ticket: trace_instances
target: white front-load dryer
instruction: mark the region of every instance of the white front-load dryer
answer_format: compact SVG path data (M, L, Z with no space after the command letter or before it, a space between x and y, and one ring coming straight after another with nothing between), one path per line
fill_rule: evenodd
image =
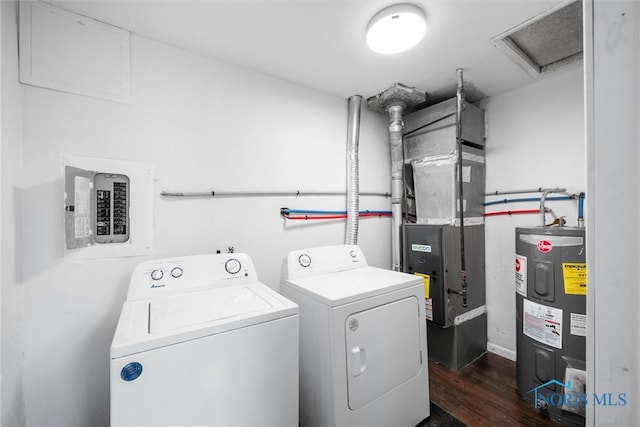
M127 299L124 304L111 347L110 377L111 385L111 426L298 426L298 308L295 304L258 281L251 258L245 254L234 253L183 257L143 262L136 267L131 277Z
M426 326L424 318L424 282L420 277L369 266L360 248L354 244L307 249L291 252L283 261L280 292L299 305L300 321L300 426L415 426L429 417L428 368Z

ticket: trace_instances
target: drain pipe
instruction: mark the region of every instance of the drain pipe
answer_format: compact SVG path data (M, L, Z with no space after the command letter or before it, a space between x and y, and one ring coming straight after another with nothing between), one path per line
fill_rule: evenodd
M402 118L402 113L405 107L403 103L397 103L387 108L389 116L389 137L391 148L391 201L392 223L392 267L394 271L401 271L402 266L401 261L401 242L402 220L402 208L404 183L403 174L404 163L403 156L402 133L404 125Z
M460 229L460 272L461 288L460 292L456 292L462 297L462 306L467 308L468 302L468 295L467 290L468 284L466 278L465 244L464 221L464 208L463 177L463 164L462 141L462 112L464 108L464 92L463 69L459 68L457 71L457 87L456 120L456 133L458 157L457 167L458 177L458 193Z
M359 95L353 95L348 100L348 118L347 141L347 225L345 235L345 245L356 245L358 237L359 213L359 168L358 153L360 122L361 102L363 98Z
M465 238L464 225L464 208L463 177L462 127L462 112L464 109L464 90L463 69L458 67L457 72L456 133L457 166L458 194L458 205L460 228L460 284L461 290L457 291L452 289L447 289L447 294L456 294L460 296L462 300L462 306L466 308L468 305L468 293L467 289L468 285L466 278Z

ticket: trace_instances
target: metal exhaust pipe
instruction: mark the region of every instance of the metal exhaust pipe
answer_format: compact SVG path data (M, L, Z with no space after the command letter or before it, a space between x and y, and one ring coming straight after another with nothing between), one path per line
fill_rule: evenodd
M403 105L399 104L395 104L388 108L389 118L389 137L391 153L391 200L392 222L392 270L397 271L402 271L401 254L402 209L403 204L404 188L404 162L402 138L402 132L404 125L402 119Z
M395 82L390 88L379 94L368 99L367 104L370 109L380 112L387 112L389 116L389 135L391 154L391 200L392 222L392 269L396 271L402 271L402 256L401 252L402 240L402 210L404 195L404 154L402 140L404 124L402 118L402 114L405 109L422 103L426 100L426 93L417 89L403 85Z

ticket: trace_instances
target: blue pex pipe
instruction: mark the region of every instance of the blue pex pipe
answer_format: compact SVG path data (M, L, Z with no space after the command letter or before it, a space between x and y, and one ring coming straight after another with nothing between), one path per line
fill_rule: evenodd
M347 214L347 211L341 211L319 210L302 210L286 209L285 212L289 214L316 214L321 215L325 214L332 215L340 215ZM391 214L391 211L375 210L364 210L359 212L359 214L367 214L382 215L386 215Z
M578 201L578 219L583 219L584 215L583 217L584 211L583 213L584 207L584 199L585 195L584 193L580 193Z
M505 203L526 202L538 202L542 199L539 197L530 197L528 198L520 198L508 199L496 200L484 203L483 205L486 206L496 205ZM555 196L551 197L547 197L545 200L547 201L556 200L570 200L574 198L571 196Z

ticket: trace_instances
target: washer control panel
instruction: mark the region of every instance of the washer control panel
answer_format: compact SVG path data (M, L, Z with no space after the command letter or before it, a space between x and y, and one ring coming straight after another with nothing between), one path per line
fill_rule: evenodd
M227 254L210 254L153 260L144 262L136 266L130 280L129 289L127 299L132 300L157 297L221 287L257 282L258 280L253 262L247 254L237 253Z
M242 267L242 265L238 259L234 258L229 258L225 263L225 269L228 273L233 275L237 274L241 271Z
M299 265L303 267L304 268L310 267L312 263L312 261L310 255L306 253L302 253L298 258Z

